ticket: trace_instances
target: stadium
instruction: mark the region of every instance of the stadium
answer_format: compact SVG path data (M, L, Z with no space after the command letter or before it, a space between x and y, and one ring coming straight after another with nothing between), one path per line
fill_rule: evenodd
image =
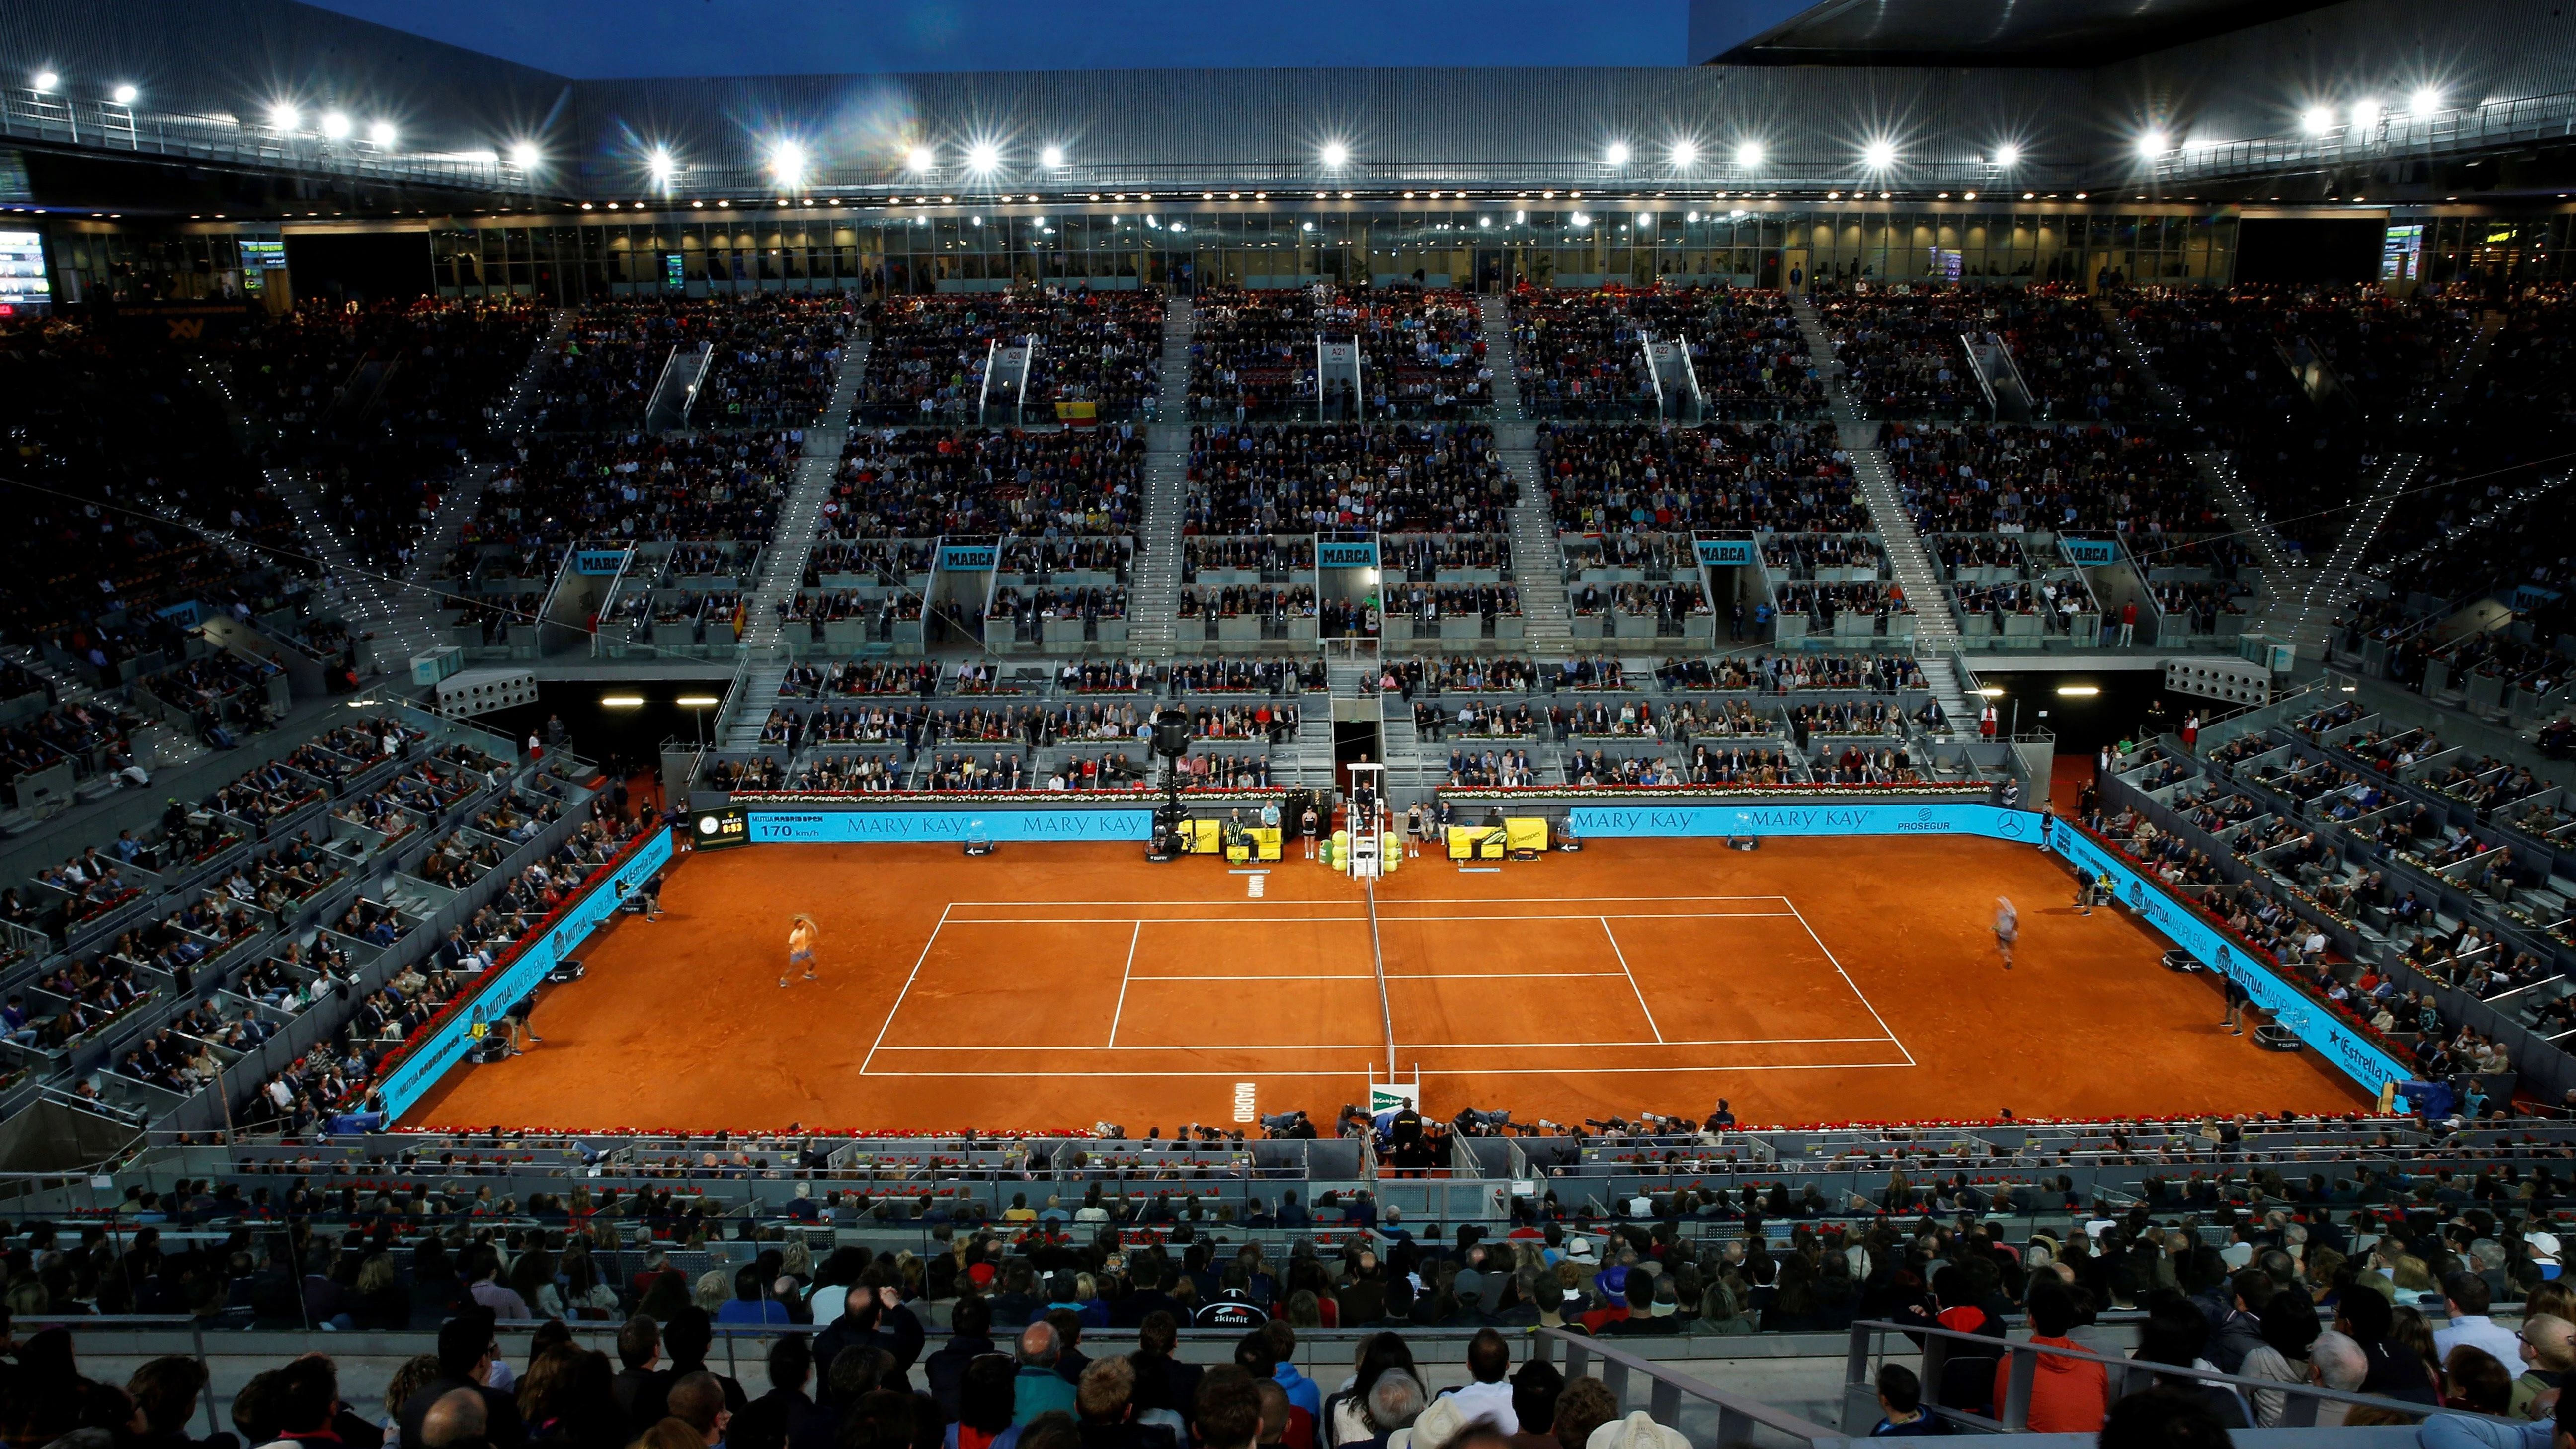
M1716 1449L1962 1432L2036 1444L2576 1446L2576 1298L2560 1271L2576 1215L2576 871L2567 486L2576 444L2576 34L2551 0L1972 4L1663 0L1621 17L1340 4L1195 28L1120 6L548 7L24 2L0 26L0 550L0 1434L16 1449L383 1443L387 1449Z

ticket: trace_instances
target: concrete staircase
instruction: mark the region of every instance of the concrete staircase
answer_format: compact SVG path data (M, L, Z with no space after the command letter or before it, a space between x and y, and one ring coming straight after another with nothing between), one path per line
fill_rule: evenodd
M1977 708L1983 703L1982 698L1971 700L1960 674L1957 655L1953 653L1929 653L1918 650L1917 661L1930 692L1939 703L1947 721L1947 730L1937 732L1962 737L1974 734Z
M1562 552L1535 445L1535 426L1523 418L1506 300L1489 295L1480 301L1480 318L1488 348L1495 399L1497 447L1507 473L1520 487L1520 500L1511 513L1509 526L1515 585L1519 591L1528 646L1538 658L1562 658L1572 652L1569 603L1564 583Z
M1398 700L1382 706L1381 740L1388 784L1392 790L1427 792L1445 777L1445 770L1432 769L1417 733L1410 707Z
M496 469L478 466L454 478L415 545L398 588L390 589L392 608L389 620L368 652L376 668L403 671L407 659L440 642L439 623L449 604L439 580L447 560L477 509L482 492ZM555 309L548 332L535 346L490 421L494 438L509 438L525 433L531 425L529 411L551 362L571 332L578 309Z
M264 469L264 480L288 507L323 572L321 591L325 599L337 605L354 631L383 631L394 623L399 586L363 566L336 527L328 520L301 472L283 468Z
M755 664L744 671L741 695L729 703L727 719L718 736L717 748L727 751L753 750L759 748L761 731L789 667L785 661Z
M1167 307L1161 360L1159 415L1173 420L1147 425L1146 506L1130 580L1130 652L1142 657L1167 657L1175 652L1188 449L1187 409L1188 350L1195 318L1187 298L1173 297Z
M1327 692L1310 690L1299 696L1300 727L1295 744L1295 784L1317 789L1328 789L1334 784L1335 775L1334 730L1332 696Z
M1891 578L1916 610L1916 651L1919 657L1957 650L1962 635L1949 589L1944 585L1903 500L1884 453L1874 446L1875 425L1860 414L1841 383L1842 364L1835 360L1831 336L1820 315L1803 295L1791 296L1792 307L1815 363L1826 381L1841 445L1851 460L1857 485L1887 554Z
M2386 458L2370 480L2369 491L2355 508L2332 554L2321 567L2309 573L2294 600L2285 594L2276 600L2262 623L2264 633L2291 641L2303 657L2325 658L2335 617L2360 592L2353 580L2398 498L2422 475L2423 455L2409 452Z
M793 484L772 537L760 579L748 609L744 643L747 656L765 660L780 649L782 637L781 608L795 597L817 537L824 504L829 499L848 433L847 425L869 347L869 339L856 337L845 344L832 396L818 423L807 428Z

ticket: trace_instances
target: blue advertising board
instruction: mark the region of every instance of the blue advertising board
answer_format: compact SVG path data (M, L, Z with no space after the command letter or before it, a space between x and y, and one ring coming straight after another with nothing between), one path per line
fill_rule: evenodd
M2106 566L2116 563L2118 558L2118 544L2114 541L2065 538L2061 537L2058 545L2064 557L2074 564L2090 566Z
M629 550L620 549L580 549L574 553L574 569L577 574L587 576L613 576L623 572L629 556Z
M940 568L946 571L974 571L995 569L997 559L997 546L989 544L942 544L940 552Z
M1748 565L1754 562L1754 542L1749 539L1697 539L1695 543L1698 559L1703 566L1721 566Z
M2110 875L2116 899L2151 927L2207 967L2238 981L2256 1006L2374 1094L2390 1083L2406 1083L2416 1074L2362 1036L2358 1029L2252 958L2205 919L2091 837L2053 820L2048 822L2046 846L2089 875Z
M1318 543L1318 565L1323 568L1375 568L1378 563L1378 551L1376 541L1327 541Z
M1034 809L888 811L778 810L754 808L748 813L752 843L877 843L993 841L1144 841L1151 837L1151 809L1038 810Z
M474 1025L491 1023L534 989L559 962L611 916L618 906L668 864L673 852L671 832L657 829L624 861L566 906L543 935L524 942L514 954L468 988L468 1008L447 1018L415 1046L376 1092L386 1120L399 1118L450 1068L463 1059L475 1039Z
M1973 803L1838 803L1819 801L1794 805L1650 805L1578 806L1569 811L1569 823L1578 836L1607 838L1644 837L1807 836L1927 834L1966 834L2036 843L2037 814Z

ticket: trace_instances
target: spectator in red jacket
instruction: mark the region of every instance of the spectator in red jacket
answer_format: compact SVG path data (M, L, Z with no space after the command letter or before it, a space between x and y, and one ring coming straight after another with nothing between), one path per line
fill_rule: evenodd
M2032 1381L2027 1425L2029 1432L2094 1434L2100 1430L2107 1408L2107 1378L2103 1364L2044 1353L2038 1356ZM2071 1294L2056 1279L2045 1276L2032 1284L2025 1307L2033 1330L2031 1343L2087 1351L2065 1336L2078 1315ZM1999 1414L2005 1403L2011 1368L2010 1354L1997 1363L1993 1400Z

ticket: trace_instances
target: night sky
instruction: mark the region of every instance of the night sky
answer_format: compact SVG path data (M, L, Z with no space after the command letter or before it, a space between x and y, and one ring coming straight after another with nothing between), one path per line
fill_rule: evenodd
M1684 63L1688 0L1638 0L1602 7L1508 0L1306 0L1296 3L1143 4L1114 0L1078 6L1029 0L888 0L874 4L837 4L824 0L621 0L614 4L529 3L525 0L313 0L328 9L578 79L926 71L1231 67L1417 66L1666 66Z

